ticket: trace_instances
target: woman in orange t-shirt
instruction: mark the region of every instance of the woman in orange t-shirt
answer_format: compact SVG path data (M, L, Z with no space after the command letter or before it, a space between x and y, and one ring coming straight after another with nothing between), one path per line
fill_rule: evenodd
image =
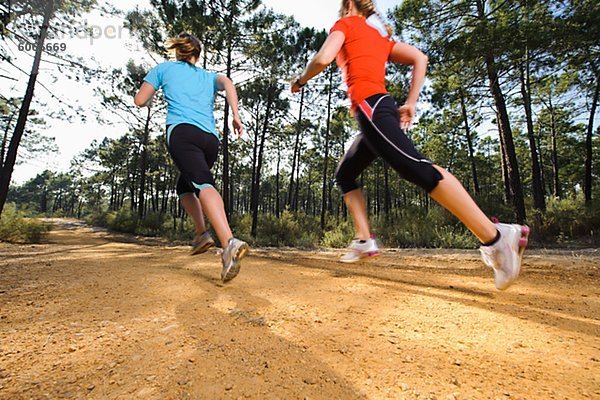
M481 242L480 249L484 263L494 270L496 287L502 290L511 285L519 274L523 252L527 244L529 227L512 224L492 223L479 208L458 180L447 171L421 155L405 133L412 123L418 96L426 74L427 56L412 46L391 40L391 28L378 28L382 21L372 0L342 0L339 20L335 23L322 47L300 75L291 82L291 92L297 92L313 77L319 74L335 59L343 73L354 113L360 127L361 132L339 163L335 176L344 196L344 200L352 215L357 237L351 242L348 253L342 256L341 262L353 262L380 254L379 248L370 230L365 199L355 179L375 158L381 157L405 179L425 189L431 197L461 220ZM411 86L405 104L398 109L385 87L386 63L389 61L413 66Z

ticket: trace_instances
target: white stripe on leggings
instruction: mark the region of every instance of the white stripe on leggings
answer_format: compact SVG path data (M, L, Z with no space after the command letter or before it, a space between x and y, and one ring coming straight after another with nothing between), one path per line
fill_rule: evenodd
M380 135L394 148L403 155L413 161L418 162L423 162L431 165L432 163L431 161L424 159L418 159L411 156L406 153L402 150L397 147L393 142L388 139L374 123L371 118L367 118L371 124ZM372 108L373 116L376 108L379 104L385 97L389 97L389 95L385 95L380 98Z

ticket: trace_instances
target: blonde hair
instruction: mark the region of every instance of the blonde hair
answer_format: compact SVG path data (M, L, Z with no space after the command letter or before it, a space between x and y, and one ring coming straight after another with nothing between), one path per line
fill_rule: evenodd
M352 1L358 12L367 18L374 14L378 15L377 16L385 26L387 32L390 37L393 35L393 31L391 27L387 22L384 16L378 10L373 0L342 0L340 8L339 13L340 18L343 18L346 14L350 2Z
M178 61L183 61L192 64L192 58L198 59L201 52L201 45L199 39L188 33L180 33L177 38L172 38L167 40L167 50L175 53L175 56Z

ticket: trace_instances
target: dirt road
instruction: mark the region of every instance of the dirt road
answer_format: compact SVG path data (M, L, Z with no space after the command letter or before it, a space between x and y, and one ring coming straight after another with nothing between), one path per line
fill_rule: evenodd
M214 252L194 257L188 256L188 248L94 230L61 220L44 245L0 245L0 398L185 399L571 399L600 398L600 252L592 250L571 254L533 251L526 255L521 281L506 292L495 291L490 271L484 268L476 251L394 250L368 264L345 265L335 261L336 252L314 252L253 250L237 279L226 285L219 283L220 262Z

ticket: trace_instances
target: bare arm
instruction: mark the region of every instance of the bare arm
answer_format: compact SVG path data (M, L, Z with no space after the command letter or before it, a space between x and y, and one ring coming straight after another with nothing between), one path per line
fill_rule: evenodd
M144 82L135 96L134 101L135 105L139 107L150 106L153 97L156 92L155 88L147 82Z
M301 75L294 79L291 84L291 90L293 93L300 91L301 86L305 84L312 78L324 70L335 58L342 47L345 40L345 35L340 31L333 31L327 38L319 51L308 64Z
M221 91L225 89L226 98L228 103L231 108L233 116L233 120L232 124L234 129L234 131L238 138L242 136L244 128L239 116L238 97L236 89L233 83L230 79L223 75L217 75L217 89Z
M409 128L415 113L415 107L425 78L428 59L428 57L416 48L404 43L396 43L392 50L389 57L389 61L401 64L413 66L411 85L407 98L406 103L400 108L401 124L402 129L407 129Z

